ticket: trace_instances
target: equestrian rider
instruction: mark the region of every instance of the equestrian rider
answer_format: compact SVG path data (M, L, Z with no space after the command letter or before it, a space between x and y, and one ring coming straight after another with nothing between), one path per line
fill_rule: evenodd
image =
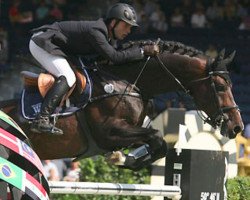
M137 27L136 16L135 10L130 5L122 3L118 3L110 8L105 19L100 18L96 21L68 21L56 22L50 25L45 25L32 30L34 33L30 41L29 48L32 55L42 66L47 71L56 77L56 80L54 84L45 96L39 113L31 126L31 130L35 132L46 133L50 133L59 135L63 134L62 130L54 126L50 121L50 116L60 103L63 97L76 81L76 77L67 60L67 57L71 55L85 55L96 54L116 64L120 64L136 60L143 59L145 55L148 56L155 56L159 51L159 47L153 44L144 46L143 48L135 47L129 49L117 51L113 45L114 41L121 40L125 38L131 31L131 27Z

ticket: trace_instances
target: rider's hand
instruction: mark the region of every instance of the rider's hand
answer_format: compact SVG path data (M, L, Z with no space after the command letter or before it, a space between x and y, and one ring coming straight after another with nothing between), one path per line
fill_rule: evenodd
M159 46L156 44L152 44L150 45L146 45L143 47L144 53L144 55L149 56L155 56L159 54Z

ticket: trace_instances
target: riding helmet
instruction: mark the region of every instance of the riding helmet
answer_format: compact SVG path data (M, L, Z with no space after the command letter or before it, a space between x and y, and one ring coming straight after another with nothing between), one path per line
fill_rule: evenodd
M137 18L136 13L133 7L127 4L123 3L118 3L114 5L109 9L109 10L107 14L106 19L114 19L112 18L118 19L124 21L129 24L133 26L138 26L137 21L136 23Z

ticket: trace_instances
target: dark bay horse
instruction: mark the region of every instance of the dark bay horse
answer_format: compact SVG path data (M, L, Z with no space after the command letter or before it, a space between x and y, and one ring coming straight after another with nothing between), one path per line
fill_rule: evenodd
M244 129L240 113L234 99L231 89L232 85L227 67L231 62L234 56L234 53L226 57L223 50L216 59L211 59L207 57L201 52L195 49L176 42L168 42L160 41L161 52L157 57L153 57L146 61L139 61L117 66L112 64L99 66L88 70L93 83L93 92L90 100L86 107L70 115L58 118L56 125L64 131L64 135L60 136L33 133L29 130L30 125L26 119L21 115L18 100L12 100L1 102L0 106L2 110L15 120L25 132L30 140L35 151L41 159L54 159L72 157L78 157L83 158L93 155L102 154L125 148L137 148L125 162L125 165L132 169L136 169L144 166L166 155L167 150L166 143L163 138L162 133L155 129L142 127L143 121L146 115L152 116L153 110L149 100L156 95L172 91L184 91L192 96L197 107L197 109L205 112L207 116L203 116L204 121L215 127L221 128L221 134L233 138ZM139 41L141 42L132 42L127 46L139 45L143 45L147 42ZM114 88L110 91L105 91L105 85L112 85Z

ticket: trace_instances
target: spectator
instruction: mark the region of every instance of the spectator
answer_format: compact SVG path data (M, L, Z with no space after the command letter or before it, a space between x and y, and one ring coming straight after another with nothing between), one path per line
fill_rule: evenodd
M236 17L236 6L233 0L225 0L224 11L224 16L225 20L229 21L233 21Z
M180 8L184 18L184 23L186 27L186 25L190 26L191 18L191 14L193 10L193 6L191 0L182 0L181 2L181 6Z
M153 24L153 28L156 32L161 33L165 33L167 31L168 27L168 26L165 15L163 12L160 12L159 15L159 21Z
M63 19L63 13L62 11L57 4L53 4L53 6L49 13L50 18L53 20L59 20L59 21Z
M138 31L140 33L147 33L149 29L149 27L148 18L146 14L142 14L144 15L141 15L141 19L139 23L140 28L139 26Z
M50 160L44 160L43 162L43 166L45 174L45 177L50 181L59 181L60 179L58 170L56 165Z
M173 14L171 16L170 22L172 27L184 27L184 17L182 13L181 12L179 7L176 7L174 10Z
M191 24L193 28L205 28L206 24L206 17L204 13L204 9L202 7L198 7L194 13L192 14L191 19Z
M20 22L21 14L19 9L20 1L21 0L14 0L10 8L9 9L9 13L8 11L10 22L13 24Z
M248 139L250 139L250 123L249 123L245 125L245 128L243 133L242 136ZM245 150L243 145L241 145L240 148L239 157L243 157L244 156L244 152Z
M49 7L46 5L45 0L41 0L40 3L35 12L36 14L36 18L38 21L42 21L46 19L47 17L48 19L49 11Z
M145 2L145 5L143 10L144 10L146 15L149 16L154 12L155 12L157 5L153 0L149 0Z
M21 17L19 22L22 24L28 24L32 23L34 19L33 14L33 10L34 6L31 1L32 0L24 0L26 1L21 1L21 3L19 7L20 11Z
M157 5L155 10L150 16L150 18L149 18L152 30L153 31L162 32L166 32L168 26L166 20L165 15L161 10L160 6L158 5Z
M2 67L7 64L8 58L8 39L7 41L8 34L6 30L2 27L0 25L0 63L1 69L0 69L2 72Z
M240 1L237 5L237 17L242 18L246 17L248 15L248 11L246 6L245 8L241 2Z
M216 0L214 0L212 4L212 5L209 6L206 11L206 15L209 26L209 27L213 27L216 23L217 22L222 20L223 18L223 10L218 4Z
M52 161L56 166L58 170L59 178L61 180L62 180L66 173L67 169L67 167L65 161L62 159L54 159L56 160L52 160Z
M80 162L76 161L77 162L71 162L71 165L69 169L67 170L66 175L63 179L65 181L74 181L72 182L79 181L80 179L80 173L81 171L80 166Z
M238 28L240 30L250 30L250 16L247 16L242 19L240 24Z
M250 138L250 123L249 123L245 126L244 135L243 136L247 138Z

